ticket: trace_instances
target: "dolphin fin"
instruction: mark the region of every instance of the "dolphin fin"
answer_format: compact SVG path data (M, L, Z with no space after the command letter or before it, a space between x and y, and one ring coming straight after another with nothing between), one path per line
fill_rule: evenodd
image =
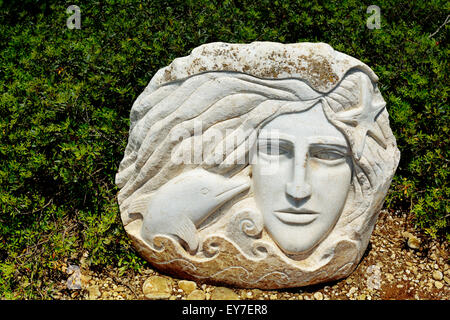
M197 229L192 220L185 215L181 215L176 222L174 229L171 233L177 236L187 244L189 251L196 251L198 247L199 243L197 235Z

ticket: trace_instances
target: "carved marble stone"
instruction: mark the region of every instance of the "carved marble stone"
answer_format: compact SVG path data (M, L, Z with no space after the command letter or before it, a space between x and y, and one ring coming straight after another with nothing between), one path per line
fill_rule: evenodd
M157 72L131 109L129 140L115 180L120 189L118 199L123 223L137 250L157 268L181 278L240 287L270 289L301 286L339 279L348 276L358 264L365 250L400 158L395 139L391 131L384 101L377 86L378 78L367 65L322 43L283 44L268 42L255 42L250 44L209 43L195 48L189 56L175 59L171 64Z

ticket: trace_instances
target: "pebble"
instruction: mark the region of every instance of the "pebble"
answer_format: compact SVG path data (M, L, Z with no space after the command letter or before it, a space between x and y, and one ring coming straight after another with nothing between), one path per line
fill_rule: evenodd
M178 284L179 288L185 292L187 294L189 294L197 288L197 284L194 282L192 281L182 280L178 282Z
M393 275L390 273L386 273L385 275L388 281L390 281L394 280L394 275Z
M143 289L144 296L148 299L166 299L171 296L172 288L172 281L166 278L159 276L151 276L144 282Z
M91 276L83 274L81 274L81 282L83 287L86 287L89 283L91 279Z
M437 289L442 289L444 285L443 284L443 283L439 281L435 281L434 284Z
M323 294L320 292L315 292L313 296L314 296L315 300L323 300Z
M189 300L205 300L206 298L204 291L197 289L195 289L188 295L186 299Z
M98 299L101 295L101 293L99 289L98 285L95 285L87 287L88 295L88 296L90 300L94 300Z
M252 292L252 294L255 299L261 297L261 296L263 293L263 291L259 289L253 289Z
M242 290L240 293L240 297L243 299L252 299L253 297L253 295L251 291Z
M439 281L443 279L443 275L441 271L437 270L435 270L432 275L434 280L438 280Z
M212 292L211 296L211 300L239 300L240 298L234 291L228 288L224 287L216 287Z
M419 239L412 234L408 232L403 232L402 234L407 240L407 245L412 249L420 249L420 239Z

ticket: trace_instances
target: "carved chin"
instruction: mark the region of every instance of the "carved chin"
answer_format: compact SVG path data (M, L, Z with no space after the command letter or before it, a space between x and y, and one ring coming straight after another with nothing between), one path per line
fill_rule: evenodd
M313 227L308 228L303 228L299 230L291 231L290 232L285 230L272 232L268 232L281 250L287 254L293 255L302 254L307 254L322 241L327 231L318 230Z

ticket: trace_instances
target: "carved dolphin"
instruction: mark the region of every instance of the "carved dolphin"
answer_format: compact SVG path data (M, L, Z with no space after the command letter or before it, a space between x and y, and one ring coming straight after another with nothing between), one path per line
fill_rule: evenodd
M143 222L141 233L142 238L151 243L157 234L166 234L176 236L186 243L189 251L194 251L198 248L199 242L197 236L197 226L222 205L227 201L250 187L250 179L241 177L227 178L217 174L211 173L203 169L195 169L182 174L171 180L160 188L151 198L144 213Z

